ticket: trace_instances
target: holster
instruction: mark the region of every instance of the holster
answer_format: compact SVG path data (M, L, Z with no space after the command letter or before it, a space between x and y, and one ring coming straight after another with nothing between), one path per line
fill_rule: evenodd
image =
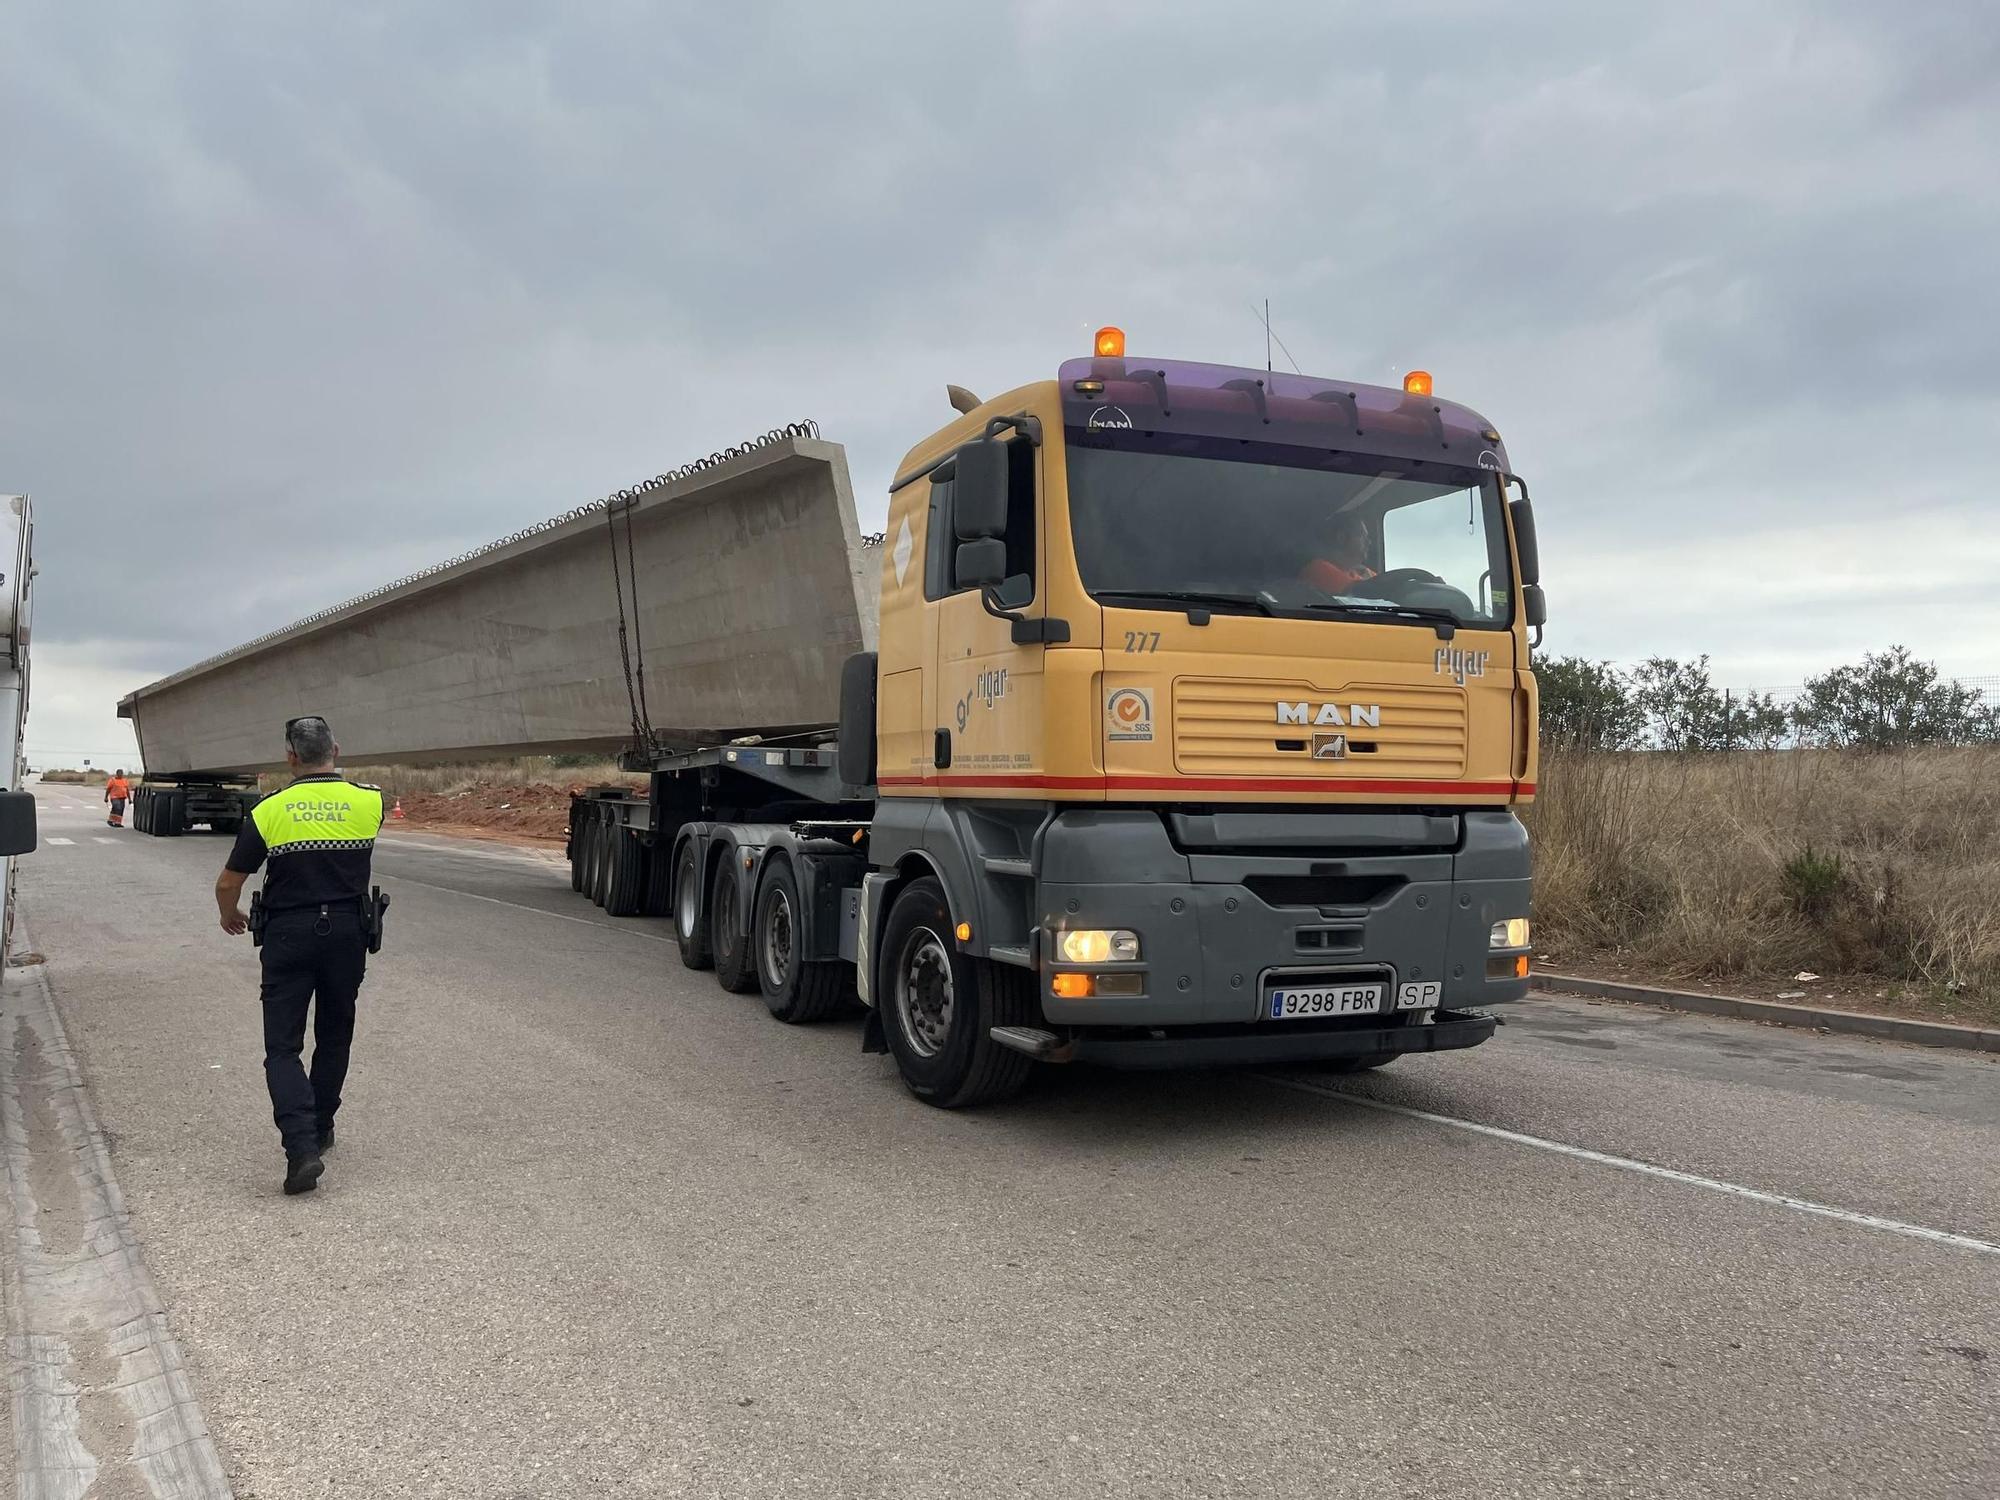
M370 954L379 954L382 945L386 910L392 898L375 885L361 908L361 921Z
M263 904L262 889L252 893L248 915L248 929L254 947L262 947L264 935L269 919L269 914Z

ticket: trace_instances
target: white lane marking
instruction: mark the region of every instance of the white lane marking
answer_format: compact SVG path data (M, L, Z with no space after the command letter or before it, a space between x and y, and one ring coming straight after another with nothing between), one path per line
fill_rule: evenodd
M106 836L93 836L93 842L109 845L123 842L118 836L104 835Z
M1629 1171L1858 1226L1982 1253L2000 1256L2000 1244L1893 1219L1853 1211L1538 1137L1519 1132L1382 1101L1296 1079L1260 1073L1265 1080L1283 1087L1335 1099L1341 1102L1461 1130L1621 1170Z
M599 930L612 932L658 942L675 942L674 938L643 931L635 928L558 912L440 885L380 870L381 877L478 901L486 902L537 915L587 925Z
M44 842L51 845L64 846L68 846L73 845L75 841L71 839L62 837L50 836Z

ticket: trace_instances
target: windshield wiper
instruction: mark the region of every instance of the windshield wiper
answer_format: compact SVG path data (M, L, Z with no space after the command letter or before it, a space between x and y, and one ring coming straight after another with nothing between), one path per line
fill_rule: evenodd
M1268 600L1256 595L1213 591L1162 589L1113 589L1094 591L1094 596L1101 600L1158 601L1197 607L1207 605L1256 610L1267 615L1276 614ZM1190 620L1197 624L1193 619L1196 609L1189 609Z
M1300 607L1318 612L1345 614L1389 614L1397 617L1423 621L1432 625L1439 639L1451 640L1462 622L1452 611L1434 607L1405 605L1385 602L1354 603L1310 601Z

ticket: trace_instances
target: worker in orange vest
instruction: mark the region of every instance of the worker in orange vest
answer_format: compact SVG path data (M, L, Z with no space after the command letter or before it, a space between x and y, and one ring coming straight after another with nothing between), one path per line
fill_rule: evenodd
M110 805L108 827L122 828L125 809L131 794L131 789L125 773L121 767L107 781L105 789L105 799Z
M1300 574L1300 580L1330 594L1344 594L1356 584L1378 576L1369 562L1371 534L1364 517L1351 512L1334 517L1325 542L1327 556L1311 560Z

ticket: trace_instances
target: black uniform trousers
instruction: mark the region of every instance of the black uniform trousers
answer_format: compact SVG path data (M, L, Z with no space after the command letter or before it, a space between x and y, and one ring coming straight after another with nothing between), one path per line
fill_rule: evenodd
M273 913L266 927L261 951L265 1066L275 1121L288 1156L315 1153L320 1135L334 1124L348 1067L357 994L365 973L367 945L358 909L310 907ZM309 1076L301 1061L308 1013L314 1003L314 1053Z

